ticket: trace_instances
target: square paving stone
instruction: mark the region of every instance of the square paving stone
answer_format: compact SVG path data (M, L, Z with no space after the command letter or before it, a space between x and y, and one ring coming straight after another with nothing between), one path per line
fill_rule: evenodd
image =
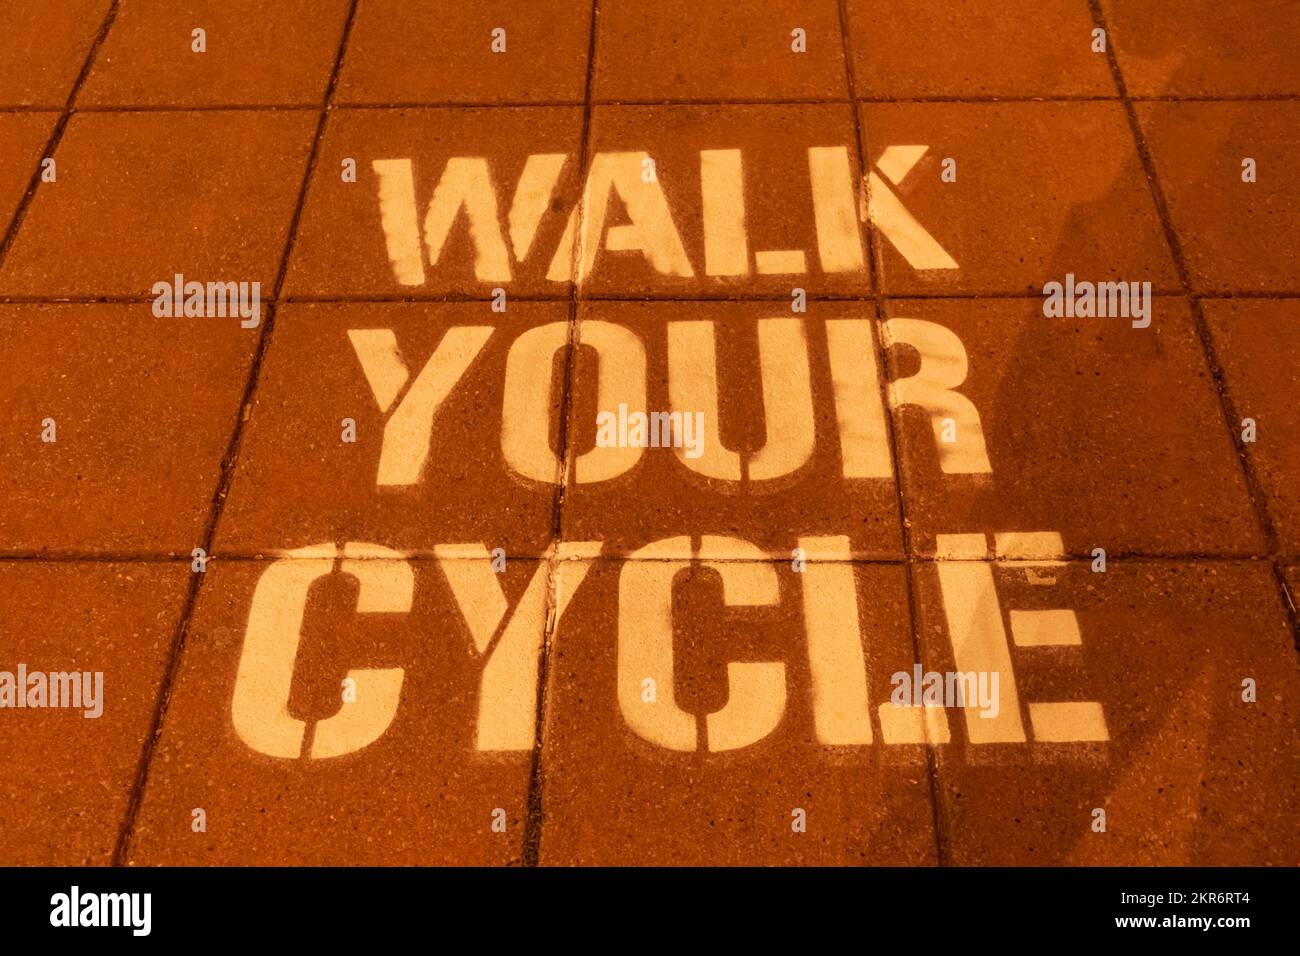
M1152 299L1149 328L1136 328L1125 318L1046 318L1040 300L934 300L890 301L883 336L888 345L903 479L905 516L910 520L914 549L935 555L935 535L967 530L1059 532L1070 555L1089 556L1097 546L1109 553L1182 554L1238 556L1263 553L1265 546L1186 300L1170 297Z
M78 99L78 106L158 106L321 105L341 40L349 6L348 0L279 0L270 4L254 0L131 0L122 4Z
M367 540L405 551L430 552L437 543L479 542L512 555L541 555L552 540L564 350L548 360L528 344L550 337L562 345L567 331L568 304L515 302L504 315L493 313L487 303L287 305L277 319L217 536L217 551L266 553L331 540ZM505 404L514 397L509 416L525 430L520 441L535 454L512 457L504 445ZM544 459L540 473L520 461L534 462Z
M1295 744L1300 722L1300 667L1270 568L1255 563L1111 561L1101 574L1085 562L1043 567L952 560L921 568L919 598L926 671L999 672L999 713L986 719L987 707L948 709L951 743L938 747L946 860L955 865L1036 865L1183 866L1294 865L1300 846L1293 820L1300 807L1300 759ZM954 639L963 649L960 662L953 654ZM1252 680L1254 702L1243 699Z
M870 0L849 0L847 7L857 95L875 99L942 96L964 98L1051 96L1117 96L1106 55L1092 52L1093 23L1088 4L1080 0Z
M496 575L485 558L456 578L464 593L454 598L447 573L432 561L408 562L365 542L274 563L249 561L213 562L196 609L129 852L131 865L505 865L521 861L536 704L535 672L546 608L527 591L539 569L537 562L515 561ZM497 718L480 719L480 686L485 669L480 646L508 661L493 681ZM511 722L527 724L524 750L481 737L482 728ZM473 613L473 631L457 606L462 599Z
M1183 249L1194 290L1201 292L1300 292L1300 254L1293 239L1300 229L1300 185L1297 181L1295 157L1300 154L1300 102L1217 102L1213 103L1138 103L1137 111L1168 206L1173 225Z
M338 101L345 103L423 105L541 101L582 103L586 86L592 0L530 0L526 3L490 0L468 4L447 0L424 0L418 4L402 0L360 0L339 82Z
M1183 0L1174 4L1153 4L1143 0L1101 0L1110 27L1112 44L1132 96L1232 96L1300 93L1300 63L1296 60L1294 38L1300 34L1300 7L1288 0Z
M859 205L860 174L851 106L840 103L802 105L596 106L591 117L592 174L588 181L580 271L584 295L628 297L791 296L796 288L811 294L861 294L871 291ZM611 186L622 203L605 200Z
M261 282L262 302L269 302L282 257L316 125L315 114L215 111L194 113L83 113L73 116L56 153L58 181L40 185L0 272L0 294L32 296L149 295L155 283L183 274L188 281Z
M795 314L779 302L589 302L581 305L568 442L570 470L562 512L566 539L604 541L608 553L627 554L658 538L707 534L737 536L788 564L801 537L846 535L853 557L903 557L896 484L877 354L873 303L810 302L806 313ZM636 414L649 418L639 438Z
M0 709L0 750L5 754L5 773L0 776L0 866L100 866L110 864L136 780L141 753L151 730L168 656L189 583L189 564L109 564L0 561L0 678L0 699L10 702ZM20 664L26 672L25 703L44 701L44 707L11 707Z
M1068 273L1089 281L1151 281L1156 291L1179 291L1181 286L1130 127L1120 104L1105 102L1037 103L982 103L862 104L860 110L867 161L874 171L871 216L883 290L892 293L1041 293L1046 282L1064 282Z
M925 754L919 743L884 743L877 710L888 700L890 673L910 668L913 657L902 567L810 562L801 575L782 562L712 560L733 550L705 537L698 561L601 561L581 575L578 562L563 562L559 588L573 599L557 630L550 662L542 761L541 865L932 865L936 854Z
M669 0L652 4L629 0L607 0L600 4L597 24L594 96L599 101L758 99L767 100L844 99L847 89L839 15L835 0L769 0L735 3L722 0Z
M509 295L568 296L572 242L562 244L567 220L581 190L578 167L582 126L582 108L535 107L503 109L338 110L327 123L292 258L287 287L290 295L335 296L367 295L440 296L452 293L487 298L499 287ZM349 162L355 165L355 179L349 179Z
M238 318L154 318L149 303L125 304L0 305L0 334L4 357L0 391L0 550L25 552L188 554L202 543L221 475L221 465L237 420L259 332L240 327Z
M0 107L21 106L64 107L111 5L110 0L62 0L54 4L46 0L9 0L0 9Z

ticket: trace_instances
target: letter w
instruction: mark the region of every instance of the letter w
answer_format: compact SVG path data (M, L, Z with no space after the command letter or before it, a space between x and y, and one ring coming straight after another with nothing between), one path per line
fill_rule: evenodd
M457 326L447 330L418 377L410 384L410 373L399 351L395 334L391 329L349 329L348 334L381 413L387 415L377 477L378 486L409 485L417 483L429 453L433 420L444 400L482 350L494 330L490 327Z
M425 239L430 264L437 266L455 223L464 211L475 253L474 272L479 282L509 282L513 274L499 219L497 192L486 157L453 157L449 159L432 195L424 223ZM420 285L425 281L412 159L373 160L372 167L378 178L378 194L381 224L394 277L402 285ZM565 154L530 154L521 173L507 217L511 247L517 262L526 259L543 215L548 211L558 178L567 158Z

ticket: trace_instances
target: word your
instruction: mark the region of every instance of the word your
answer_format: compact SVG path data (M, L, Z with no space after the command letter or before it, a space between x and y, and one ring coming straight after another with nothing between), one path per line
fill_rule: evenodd
M565 154L533 154L527 158L508 206L501 202L487 157L449 157L424 215L422 241L413 162L410 158L373 160L381 222L394 279L401 285L419 285L425 282L425 254L436 267L457 223L465 222L474 251L474 273L479 282L506 283L513 278L512 264L529 260L542 218L552 213L557 182L570 157ZM596 152L589 166L581 200L570 213L544 278L552 283L573 281L589 277L599 252L641 252L650 267L663 277L695 277L698 266L687 254L652 158L642 152ZM915 269L957 269L957 263L909 212L885 180L898 186L929 148L925 146L889 146L865 179L861 198L855 186L848 147L809 147L807 156L818 263L823 274L853 272L866 268L861 222L870 221ZM804 249L750 250L747 233L742 155L740 149L712 149L699 152L704 274L714 277L807 273L809 256ZM622 209L611 214L611 196L621 201ZM504 232L500 209L507 209Z
M164 280L154 284L151 290L156 297L152 308L154 317L241 317L240 327L255 328L260 324L260 282L211 282L185 281L183 275L178 273L170 283Z
M28 672L25 664L19 663L16 673L0 670L0 708L83 708L83 718L99 719L103 711L103 672Z
M704 412L689 413L656 411L648 414L639 410L629 414L627 403L620 403L617 414L607 411L598 412L596 446L603 448L627 448L666 447L685 448L685 458L698 459L703 455Z
M911 673L904 671L895 672L891 677L891 685L896 686L890 700L894 705L904 707L939 706L950 708L967 706L978 702L981 718L996 718L999 711L998 689L999 677L998 672L966 672L923 672L918 662Z
M842 473L846 479L893 480L894 472L885 408L917 407L929 415L940 470L946 474L986 474L992 472L979 413L972 401L959 391L968 371L968 355L958 336L945 326L919 319L891 318L878 324L868 317L825 320L824 327ZM699 453L694 457L677 447L675 456L689 471L718 481L762 483L792 474L811 462L817 438L811 320L774 316L755 320L767 443L747 459L723 443L720 428L717 329L708 319L666 322L669 414L698 419ZM430 454L439 409L503 329L491 326L452 326L421 366L408 367L393 329L351 329L347 334L385 423L376 482L378 486L417 485ZM511 342L506 356L500 447L507 468L526 479L550 484L557 479L557 456L548 439L553 408L550 379L536 370L550 367L555 355L570 346L568 323L556 322L524 330ZM647 342L634 331L610 322L583 320L578 335L581 347L595 353L599 369L596 409L647 408ZM574 483L585 484L611 480L634 468L644 453L644 446L598 445L575 457ZM885 348L913 354L919 359L912 374L880 384L885 374L876 357L876 334Z
M356 696L313 727L292 713L289 703L309 592L337 570L358 580L356 613L394 616L412 612L417 573L442 575L473 643L466 649L481 665L475 747L479 751L528 751L534 748L539 661L547 628L563 643L566 609L603 549L599 540L561 543L553 567L540 561L520 598L509 600L486 543L435 544L433 563L411 561L401 553L371 542L322 543L289 551L261 572L253 596L231 698L231 724L241 740L255 752L284 759L337 757L356 752L384 736L399 710L406 669L400 666L347 670ZM629 729L647 742L673 751L726 751L752 746L776 730L784 719L790 695L810 695L816 740L826 746L948 744L951 737L946 709L923 701L921 707L871 706L866 649L875 637L862 629L857 585L847 536L803 536L796 543L812 560L797 577L806 647L806 667L782 659L728 661L726 705L701 717L680 707L675 698L674 581L695 562L719 575L725 607L774 607L783 601L780 568L754 543L736 537L706 534L661 539L641 547L620 564L615 614L616 673L612 690ZM1037 742L1106 741L1108 733L1100 702L1093 701L1027 701L1022 707L1010 651L1013 644L1032 657L1048 646L1078 647L1082 641L1075 613L1067 609L1010 610L1010 637L1004 624L991 561L947 559L936 564L956 671L1000 674L1000 684L961 697L968 745ZM1037 554L1063 554L1058 534L997 535L999 554L1028 554L1018 565L1038 564ZM984 535L939 535L940 553L972 553ZM790 688L795 672L811 686Z
M50 898L51 906L50 925L56 927L132 927L134 937L148 936L151 931L151 893L81 893L78 886L73 885L68 893L57 893Z
M1088 281L1076 282L1073 273L1068 273L1064 284L1054 281L1046 283L1042 289L1046 298L1043 307L1043 314L1048 318L1073 317L1133 318L1132 327L1145 328L1151 324L1151 282L1107 282L1095 283Z

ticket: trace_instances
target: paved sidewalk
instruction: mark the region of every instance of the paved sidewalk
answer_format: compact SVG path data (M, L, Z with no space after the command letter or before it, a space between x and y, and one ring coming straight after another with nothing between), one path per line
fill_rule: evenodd
M0 19L0 864L416 864L1223 865L1300 863L1300 244L1300 6L1288 0L662 0L4 0Z

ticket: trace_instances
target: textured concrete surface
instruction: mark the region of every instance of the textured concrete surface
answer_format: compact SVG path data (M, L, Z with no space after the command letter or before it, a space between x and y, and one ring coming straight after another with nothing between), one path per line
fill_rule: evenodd
M1295 864L1300 861L1300 630L1297 189L1300 24L1295 3L1242 0L663 2L552 0L524 2L13 0L0 15L0 864L909 864Z

